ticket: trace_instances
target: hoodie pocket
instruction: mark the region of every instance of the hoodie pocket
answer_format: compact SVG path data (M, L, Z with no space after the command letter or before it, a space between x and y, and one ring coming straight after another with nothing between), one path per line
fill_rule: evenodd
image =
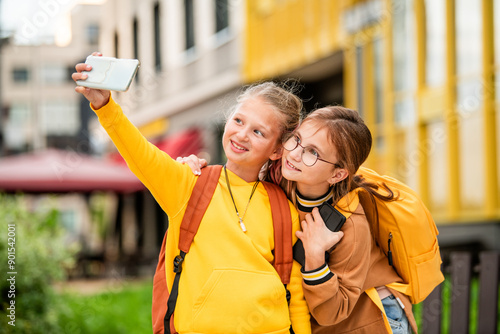
M193 328L196 332L207 333L270 333L289 328L290 324L288 307L284 287L277 275L267 272L246 271L237 269L218 269L213 271L195 302L193 309Z

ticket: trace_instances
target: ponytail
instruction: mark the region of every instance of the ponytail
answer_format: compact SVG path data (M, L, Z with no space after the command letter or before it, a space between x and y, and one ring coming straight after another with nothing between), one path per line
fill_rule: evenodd
M367 181L363 176L359 175L355 175L353 178L352 183L353 184L351 190L353 190L357 188L361 188L365 190L372 198L376 197L381 200L386 201L393 201L398 199L399 195L394 194L394 192L384 183L380 186L377 184ZM381 187L387 194L386 196L378 191Z
M360 175L355 175L353 179L353 189L362 188L366 195L359 193L360 200L364 198L368 197L368 201L363 201L363 209L368 216L368 211L369 209L373 210L373 215L374 219L368 219L370 226L372 238L375 243L378 244L378 240L376 236L379 230L379 220L378 207L377 203L376 198L382 201L391 202L399 199L399 194L395 194L387 185L385 182L380 185L370 182L365 179ZM386 195L380 192L381 188Z

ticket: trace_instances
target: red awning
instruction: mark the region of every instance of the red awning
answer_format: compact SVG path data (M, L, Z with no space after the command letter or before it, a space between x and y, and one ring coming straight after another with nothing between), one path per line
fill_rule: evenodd
M87 192L100 190L102 191L131 192L144 189L143 185L127 167L79 153L68 151L49 150L41 152L0 158L0 191L9 192Z
M197 128L191 128L167 137L159 141L153 143L160 149L168 154L175 159L180 156L184 157L193 154L199 154L203 146L200 130ZM109 159L115 162L119 162L125 164L124 160L118 152L115 152L109 155Z
M202 146L202 142L200 130L196 128L192 128L178 133L166 138L155 144L159 148L164 151L170 156L175 159L180 156L188 156L191 154L198 154L201 150Z
M145 189L142 184L125 165L123 158L118 153L108 156L114 161L123 162L118 164L106 159L100 159L70 151L49 150L40 152L0 158L0 192L79 192L102 191L131 192ZM155 144L174 158L178 156L186 156L199 153L202 147L202 141L199 129L194 128L175 134Z

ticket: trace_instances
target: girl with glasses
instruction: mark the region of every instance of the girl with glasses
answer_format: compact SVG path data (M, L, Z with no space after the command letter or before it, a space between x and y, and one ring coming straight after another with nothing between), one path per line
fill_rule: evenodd
M380 199L390 201L396 198L390 190L385 197L375 191L376 186L364 180L357 172L368 156L372 145L372 139L370 131L356 111L337 106L331 106L316 110L307 117L289 139L285 141L282 162L283 185L298 207L303 230L296 233L304 245L305 263L302 272L304 281L303 288L312 316L313 333L387 333L380 310L364 291L373 287L377 289L392 329L393 333L410 333L411 328L417 331L409 298L403 294L386 288L386 284L403 281L388 263L386 256L376 243L361 203L353 206L358 195L356 189L361 188L370 196L376 196ZM340 231L336 233L327 229L316 207L326 201L347 212L352 212ZM329 256L325 262L325 251Z
M289 306L287 302L286 290L272 264L274 257L274 232L269 197L265 188L258 178L259 172L267 162L280 157L282 134L293 130L298 124L302 107L301 100L290 92L269 82L248 88L238 99L236 107L227 121L222 141L227 160L210 203L204 215L189 252L184 260L173 322L178 333L289 333L291 324L295 333L310 333L310 315L302 292L300 266L294 262L291 280L287 287L291 294ZM166 236L165 257L166 268L171 268L174 259L179 252L178 247L180 225L197 178L188 167L177 162L149 142L125 116L121 108L113 99L109 91L92 89L78 86L74 89L88 99L100 122L111 138L130 168L150 191L169 217L169 231ZM173 286L175 272L166 269L166 276L156 276L154 284ZM87 64L77 64L73 80L84 80L88 77L83 71L92 70ZM300 230L297 212L290 202L293 231ZM161 319L153 319L153 333L163 333L163 314Z

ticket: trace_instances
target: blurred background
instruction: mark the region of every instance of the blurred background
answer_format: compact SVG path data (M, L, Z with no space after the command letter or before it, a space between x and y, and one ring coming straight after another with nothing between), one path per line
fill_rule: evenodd
M0 0L0 222L11 222L17 225L17 266L26 274L17 281L20 302L36 291L41 293L38 303L28 299L18 309L36 306L31 313L18 314L18 325L27 333L141 333L150 333L151 281L168 219L149 192L133 176L98 123L86 100L74 91L75 85L71 78L75 65L95 50L118 58L138 58L142 67L127 93L113 93L127 115L149 140L173 157L195 154L208 159L213 164L225 161L220 143L225 113L234 103L243 86L259 81L296 79L303 86L299 94L305 101L306 112L328 104L339 104L358 110L372 131L375 144L366 166L404 181L419 193L436 220L445 273L453 251L469 253L472 282L481 272L480 253L500 251L500 114L500 0L93 0L34 0L28 1ZM498 260L496 256L496 288L487 293L495 298L492 321L498 329ZM449 312L444 309L439 331L448 332ZM470 332L476 332L477 312L470 307ZM7 226L2 226L0 248L6 249ZM13 329L1 320L0 333ZM5 298L0 313L6 310Z

